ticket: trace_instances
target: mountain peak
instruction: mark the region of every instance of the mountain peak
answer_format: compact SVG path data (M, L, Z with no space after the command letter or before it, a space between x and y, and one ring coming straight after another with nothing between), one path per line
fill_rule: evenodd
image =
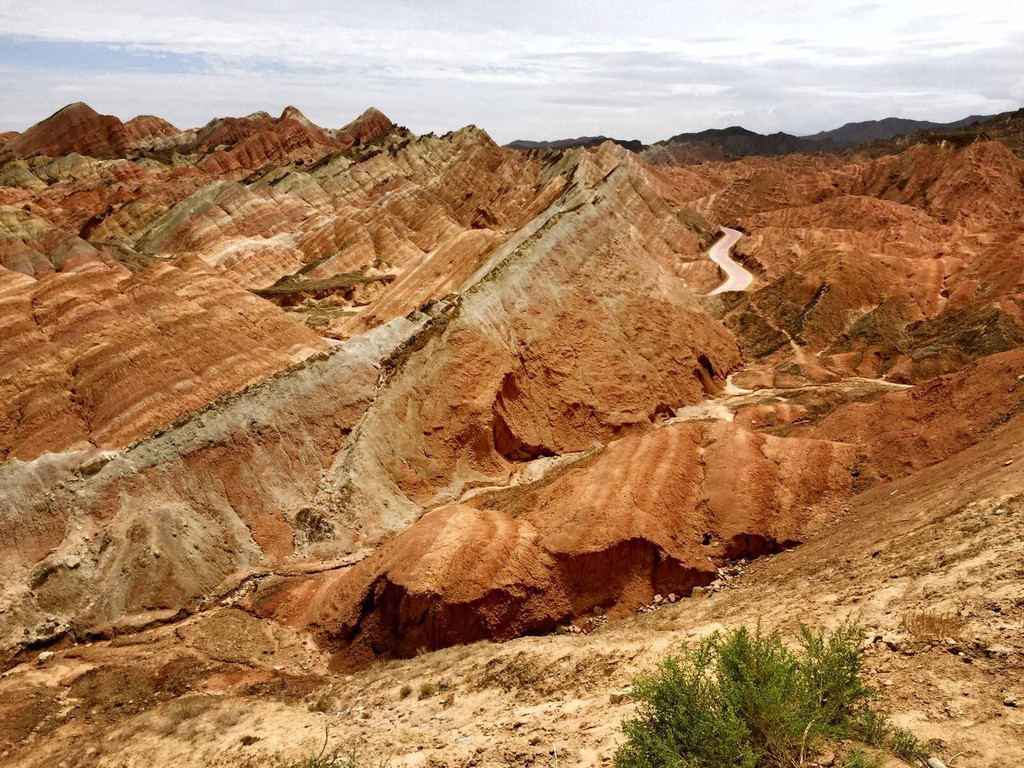
M119 118L111 115L101 115L85 102L76 102L67 105L42 121L32 126L11 143L10 149L16 154L22 156L37 155L58 156L73 152L100 158L118 157L129 143L128 132Z
M288 119L292 119L297 121L308 127L315 126L296 106L288 105L282 112L279 121L283 121Z

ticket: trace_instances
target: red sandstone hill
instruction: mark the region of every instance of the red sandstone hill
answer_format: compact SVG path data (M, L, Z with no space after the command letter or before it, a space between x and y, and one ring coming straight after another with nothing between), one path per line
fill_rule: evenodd
M355 145L369 142L395 127L386 116L372 107L342 129L326 130L312 123L296 107L288 106L277 120L262 112L240 118L219 118L198 129L183 131L157 116L142 115L123 123L115 116L99 114L85 103L70 104L22 133L3 134L0 150L16 157L26 158L39 155L57 157L73 152L98 159L133 157L153 153L162 156L169 152L203 156L201 165L211 174L222 174L239 169L253 170L268 165L312 162L332 153L345 151Z
M110 115L101 115L84 103L79 102L67 106L27 130L8 144L6 149L18 156L44 155L54 157L74 152L99 158L121 157L133 140L125 126L118 118Z

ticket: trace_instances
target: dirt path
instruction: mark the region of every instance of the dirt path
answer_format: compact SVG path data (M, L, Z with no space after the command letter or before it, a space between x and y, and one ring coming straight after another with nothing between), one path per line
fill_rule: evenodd
M729 291L741 291L746 289L753 280L754 275L732 259L730 253L733 247L743 235L740 231L723 227L720 229L725 235L711 247L708 254L712 261L719 265L726 274L727 278L724 282L707 295L713 295Z

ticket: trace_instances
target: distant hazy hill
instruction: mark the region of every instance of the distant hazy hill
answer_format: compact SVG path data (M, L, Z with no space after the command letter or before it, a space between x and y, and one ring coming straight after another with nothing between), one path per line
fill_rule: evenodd
M971 115L960 120L944 123L891 117L880 120L852 122L835 129L807 136L799 136L782 132L764 135L739 126L680 134L647 146L638 140L622 140L602 136L546 141L516 140L504 146L523 151L541 149L564 149L576 147L593 147L609 140L641 155L649 163L663 165L681 165L718 160L728 160L751 156L772 156L798 152L835 152L868 142L886 142L898 136L952 132L968 128L980 122L989 125L996 116Z
M821 141L831 141L841 146L850 146L864 142L889 139L899 135L908 134L918 130L933 132L956 130L971 125L976 122L985 122L994 116L972 115L962 119L948 123L940 123L891 117L880 120L853 122L847 123L839 128L804 137L805 139Z
M837 148L831 140L797 136L782 132L767 135L763 135L739 126L734 126L723 129L710 129L695 133L685 133L677 135L657 144L680 144L721 147L727 156L739 157L751 155L774 155L805 151L823 151Z
M503 146L509 148L524 151L543 149L566 149L578 147L584 147L588 148L597 146L609 140L634 152L638 153L644 149L644 144L638 140L624 140L601 136L593 137L580 137L573 139L566 139L550 141L515 140Z

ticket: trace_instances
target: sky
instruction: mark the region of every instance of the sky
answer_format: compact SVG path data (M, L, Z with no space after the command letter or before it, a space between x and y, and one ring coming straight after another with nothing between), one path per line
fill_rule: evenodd
M183 128L201 125L213 117L279 111L291 103L320 125L339 128L371 105L417 133L444 132L473 123L502 143L518 138L551 139L600 134L651 142L683 132L738 125L761 132L815 133L847 122L893 116L944 121L1024 107L1024 4L1023 0L844 2L833 0L765 0L587 1L381 0L374 2L186 0L0 0L0 130L22 130L71 102L85 101L100 112L125 118L154 113Z

